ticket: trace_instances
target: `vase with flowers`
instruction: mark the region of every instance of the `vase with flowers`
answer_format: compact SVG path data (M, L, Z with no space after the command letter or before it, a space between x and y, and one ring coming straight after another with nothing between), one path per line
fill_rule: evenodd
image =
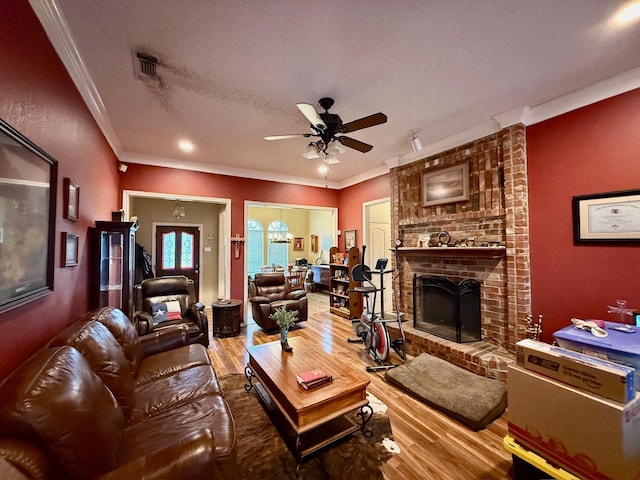
M281 346L284 351L290 352L294 349L288 344L288 332L291 327L295 325L298 315L298 310L288 310L283 306L280 307L268 317L275 321L280 329L281 339Z

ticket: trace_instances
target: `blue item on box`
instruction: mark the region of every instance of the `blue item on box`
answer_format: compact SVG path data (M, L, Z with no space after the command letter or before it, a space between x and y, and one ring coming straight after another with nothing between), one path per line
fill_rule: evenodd
M634 377L636 390L640 390L640 328L633 326L623 325L632 328L636 333L617 330L622 324L615 322L604 322L608 336L600 338L593 335L588 331L578 329L573 326L569 326L557 331L553 334L559 346L568 349L635 368L636 372Z

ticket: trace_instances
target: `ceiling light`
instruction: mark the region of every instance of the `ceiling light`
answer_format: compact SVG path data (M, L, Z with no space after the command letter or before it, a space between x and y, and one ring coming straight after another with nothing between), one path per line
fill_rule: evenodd
M615 15L614 20L618 25L626 25L640 19L640 1L635 1L626 3Z
M419 137L416 136L419 130L410 130L411 137L410 141L413 151L413 152L417 152L423 149L422 143Z
M173 211L173 215L176 219L185 218L186 216L185 210L184 206L181 205L179 201L174 204Z
M187 153L191 153L195 148L194 144L190 141L185 139L178 141L178 146L182 151Z
M326 165L321 165L318 169L319 173L323 175L325 175L328 173L329 169L330 168Z
M328 153L325 158L324 161L326 163L332 165L330 164L335 164L340 163L340 161L334 153Z
M313 159L320 158L317 147L313 142L310 142L306 150L302 155L304 158L309 159Z

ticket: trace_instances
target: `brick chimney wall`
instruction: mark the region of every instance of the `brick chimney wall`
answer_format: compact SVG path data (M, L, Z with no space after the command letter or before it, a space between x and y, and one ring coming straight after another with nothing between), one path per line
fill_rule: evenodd
M434 238L441 230L450 233L450 245L461 239L474 239L475 247L484 242L496 242L507 247L502 258L490 258L465 255L457 258L455 250L447 251L445 256L415 252L402 252L399 257L400 269L400 310L413 316L413 275L442 275L457 281L471 277L481 283L482 338L512 352L517 341L525 337L524 326L525 317L530 313L530 287L525 126L516 124L497 133L445 152L391 170L392 222L395 238L402 239L404 247L418 247L418 235L431 234ZM469 164L469 197L467 201L423 207L421 192L422 174L457 165L464 162Z

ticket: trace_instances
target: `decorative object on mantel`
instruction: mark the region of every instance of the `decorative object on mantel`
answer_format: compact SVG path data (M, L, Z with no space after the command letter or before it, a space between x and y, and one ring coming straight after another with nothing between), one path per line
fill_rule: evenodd
M447 247L450 240L450 235L447 231L442 231L438 233L437 238L437 246L440 247Z
M417 246L420 247L428 247L430 246L431 236L430 234L419 234L418 237L418 242Z

